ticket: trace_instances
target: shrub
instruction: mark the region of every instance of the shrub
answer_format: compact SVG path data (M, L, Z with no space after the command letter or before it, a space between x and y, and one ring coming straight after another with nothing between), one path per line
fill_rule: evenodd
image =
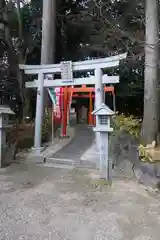
M44 118L42 128L42 142L47 142L49 139L51 131L51 118L50 114L49 109L45 109Z
M119 132L123 130L130 134L131 135L135 137L139 140L140 144L138 147L139 156L141 160L142 161L149 162L153 162L152 158L148 150L150 148L154 149L155 145L155 140L152 144L145 146L142 141L140 134L141 124L142 120L134 117L133 115L127 116L126 116L123 114L116 114L112 119L112 123L115 130L115 132Z
M141 119L136 118L135 119L133 115L127 116L126 116L123 114L116 114L112 119L112 123L114 127L115 131L123 130L139 139L140 137L141 120Z

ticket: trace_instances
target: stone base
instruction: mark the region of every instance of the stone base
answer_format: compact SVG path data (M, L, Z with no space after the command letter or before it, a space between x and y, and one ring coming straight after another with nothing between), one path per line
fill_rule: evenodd
M43 147L38 148L32 147L32 154L33 156L37 156L41 154L44 149Z

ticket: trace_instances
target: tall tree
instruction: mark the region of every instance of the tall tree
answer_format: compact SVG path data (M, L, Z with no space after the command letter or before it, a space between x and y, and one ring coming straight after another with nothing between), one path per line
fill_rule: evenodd
M55 44L55 24L56 18L55 16L56 12L55 8L56 6L55 1L57 0L43 0L43 4L42 25L42 30L41 51L41 64L52 64L54 60L55 54L54 48ZM39 85L37 91L37 96L36 115L36 119L35 124L36 122L35 129L35 146L39 146L40 144L41 135L40 131L42 128L43 117L44 103L45 103L46 107L49 101L48 96L46 92L43 87L44 76L40 76L39 81ZM46 121L44 121L44 124L46 124ZM42 96L44 95L45 97Z
M150 143L156 139L158 131L158 111L159 113L158 104L158 87L157 89L158 77L157 75L158 71L158 38L159 34L158 27L158 0L146 0L145 22L146 26L146 30L145 53L145 72L144 95L144 103L143 126L142 133L145 144L146 143Z
M56 0L43 0L43 8L42 27L42 35L41 54L41 63L43 64L47 64L52 63L54 62L55 54L55 38L56 28L55 30L56 24L55 25L56 19Z
M55 40L56 28L56 0L43 0L42 21L42 31L41 50L41 64L53 64L55 59L55 44L56 38ZM44 94L45 96L44 100L44 104L47 105L49 101L47 92L45 90Z
M23 32L23 24L22 19L21 6L21 2L20 0L16 0L16 11L17 15L18 29L18 46L17 51L18 49L18 63L21 64L26 64L27 54L27 52L25 46ZM24 76L23 72L19 70L19 67L17 70L17 76L19 84L19 95L20 93L22 107L21 108L21 115L22 121L28 114L28 100L26 94L27 91L24 86Z

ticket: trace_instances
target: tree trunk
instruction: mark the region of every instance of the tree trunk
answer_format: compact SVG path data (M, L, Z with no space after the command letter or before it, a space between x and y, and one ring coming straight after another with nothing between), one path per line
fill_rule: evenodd
M5 27L3 22L4 18L4 14L5 2L4 0L0 0L0 39L4 39L5 35L4 33L4 29Z
M55 51L55 33L56 9L56 0L43 0L43 9L42 28L42 37L41 56L41 64L50 64L54 63Z
M158 0L146 0L146 14L145 18L146 24L146 31L145 54L145 71L144 94L144 106L143 121L142 134L143 140L145 144L149 144L156 139L158 132L158 117L159 113L158 104L158 87L157 89L158 83L158 48Z
M43 7L42 26L42 34L41 53L41 64L52 64L54 63L55 55L55 46L56 22L56 0L43 0ZM48 94L48 91L45 89L42 94L44 93L44 106L46 110L48 108L48 111L52 113L52 109L49 109L49 105L51 105L51 101ZM54 137L54 135L55 129L53 121L53 118L52 121L52 133ZM42 118L45 119L45 118L46 117Z
M21 110L21 120L23 121L26 116L28 116L28 111L29 99L27 97L27 90L24 85L25 84L24 77L24 73L21 71L20 70L18 66L17 70L17 74L19 85L20 94L22 105ZM25 64L26 62L26 54L24 50L24 45L23 28L21 15L20 0L16 0L17 10L18 29L18 34L20 43L19 52L19 64Z
M43 0L43 7L42 26L42 34L41 53L41 64L52 64L54 63L55 53L55 42L56 24L56 0ZM44 105L47 107L50 101L48 94L48 93L45 89L44 94Z

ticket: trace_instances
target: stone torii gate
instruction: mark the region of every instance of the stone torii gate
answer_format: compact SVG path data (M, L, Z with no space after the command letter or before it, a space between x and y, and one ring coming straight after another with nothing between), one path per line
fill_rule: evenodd
M118 67L120 60L125 59L127 55L126 53L122 54L105 58L75 62L67 61L69 62L61 62L60 64L34 65L21 65L19 66L21 70L24 70L25 74L32 75L38 75L38 79L31 82L26 82L26 88L37 88L36 116L35 121L35 128L34 145L33 150L35 151L35 155L39 155L42 149L41 146L41 133L42 129L43 107L43 102L44 88L55 87L70 86L83 85L83 84L87 85L91 85L95 84L95 108L99 108L103 101L103 84L112 84L119 83L119 76L109 76L106 74L102 75L102 70L113 67ZM85 78L73 78L73 72L85 72L94 71L94 76L90 76ZM49 74L55 74L60 73L62 78L60 79L49 80L44 78ZM97 140L97 147L98 145L98 133L96 134Z

